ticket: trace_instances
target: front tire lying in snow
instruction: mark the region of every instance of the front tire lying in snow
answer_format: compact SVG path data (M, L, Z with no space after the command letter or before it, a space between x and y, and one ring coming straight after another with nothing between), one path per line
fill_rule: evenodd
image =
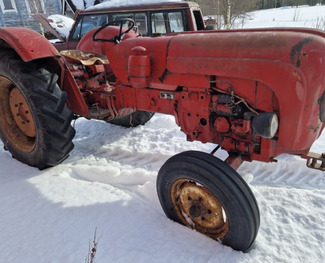
M159 199L163 209L167 217L179 223L194 229L237 250L245 252L250 249L256 237L258 231L260 220L258 205L252 192L246 183L237 172L224 162L214 156L201 152L189 151L178 154L172 157L163 165L159 171L157 179L157 190Z
M25 63L12 51L7 51L1 50L0 56L0 137L4 144L4 147L10 151L13 157L22 162L40 169L44 169L48 167L57 165L65 159L73 148L72 140L75 134L75 130L71 126L71 121L74 114L66 107L67 94L60 90L56 82L58 77L43 68L39 68L35 62Z

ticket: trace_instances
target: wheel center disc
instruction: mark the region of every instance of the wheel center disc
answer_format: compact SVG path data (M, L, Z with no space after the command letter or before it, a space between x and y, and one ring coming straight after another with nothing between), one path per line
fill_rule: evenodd
M182 220L184 224L193 228L194 228L200 232L217 239L222 239L227 233L229 229L229 222L225 211L221 203L216 196L213 195L210 190L203 186L202 185L180 179L173 184L172 189L171 196L178 215Z
M189 210L189 212L190 216L196 218L200 216L205 216L209 211L201 202L197 200L198 201L194 201Z
M10 108L11 112L16 123L19 128L26 136L31 137L36 137L36 131L34 122L32 114L28 104L26 100L23 95L17 87L14 87L10 92L9 100Z

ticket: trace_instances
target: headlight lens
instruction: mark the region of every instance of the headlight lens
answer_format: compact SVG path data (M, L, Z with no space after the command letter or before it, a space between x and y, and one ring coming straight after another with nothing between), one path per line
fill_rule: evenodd
M276 114L271 112L266 112L268 113L263 113L253 118L252 125L253 130L259 135L264 138L270 139L274 137L278 129L278 118Z

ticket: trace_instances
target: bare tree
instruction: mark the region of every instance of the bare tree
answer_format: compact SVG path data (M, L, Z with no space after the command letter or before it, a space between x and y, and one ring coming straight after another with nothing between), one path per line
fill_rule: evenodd
M217 29L220 30L221 28L221 16L219 15L217 15L216 23L217 25ZM217 12L217 14L219 14L220 6L220 0L217 0L216 6Z
M225 20L227 30L228 29L230 29L231 23L231 15L232 17L231 13L232 9L231 0L227 0L227 8Z
M195 0L201 7L204 15L217 15L217 28L221 29L221 21L222 19L225 26L225 28L229 28L233 27L234 21L237 19L243 19L248 18L247 12L258 9L261 2L260 0Z
M247 13L253 10L256 10L258 5L260 1L254 0L220 0L220 15L223 16L225 25L227 29L232 28L236 19L240 19L244 20L250 17Z

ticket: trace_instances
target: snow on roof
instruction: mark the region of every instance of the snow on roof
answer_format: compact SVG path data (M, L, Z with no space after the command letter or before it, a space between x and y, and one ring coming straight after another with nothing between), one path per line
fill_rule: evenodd
M183 2L180 0L160 0L156 1L150 0L136 0L138 1L130 0L110 0L112 1L107 1L97 5L96 5L86 9L89 10L93 10L107 8L113 7L117 7L135 4L146 4L150 3L169 2Z
M74 20L65 16L61 15L51 15L48 17L49 23L60 35L61 36L67 38L69 34L69 32L71 28L74 23ZM51 21L53 22L50 22Z
M156 0L158 1L152 0L105 0L100 4L98 4L94 6L95 2L95 0L72 0L72 1L75 5L77 9L81 9L94 10L103 8L116 7L129 5L134 4L145 4L150 3L169 2L180 2L183 0Z
M72 1L76 7L77 9L84 10L86 8L90 7L94 5L95 0L72 0ZM85 5L86 3L86 7Z

